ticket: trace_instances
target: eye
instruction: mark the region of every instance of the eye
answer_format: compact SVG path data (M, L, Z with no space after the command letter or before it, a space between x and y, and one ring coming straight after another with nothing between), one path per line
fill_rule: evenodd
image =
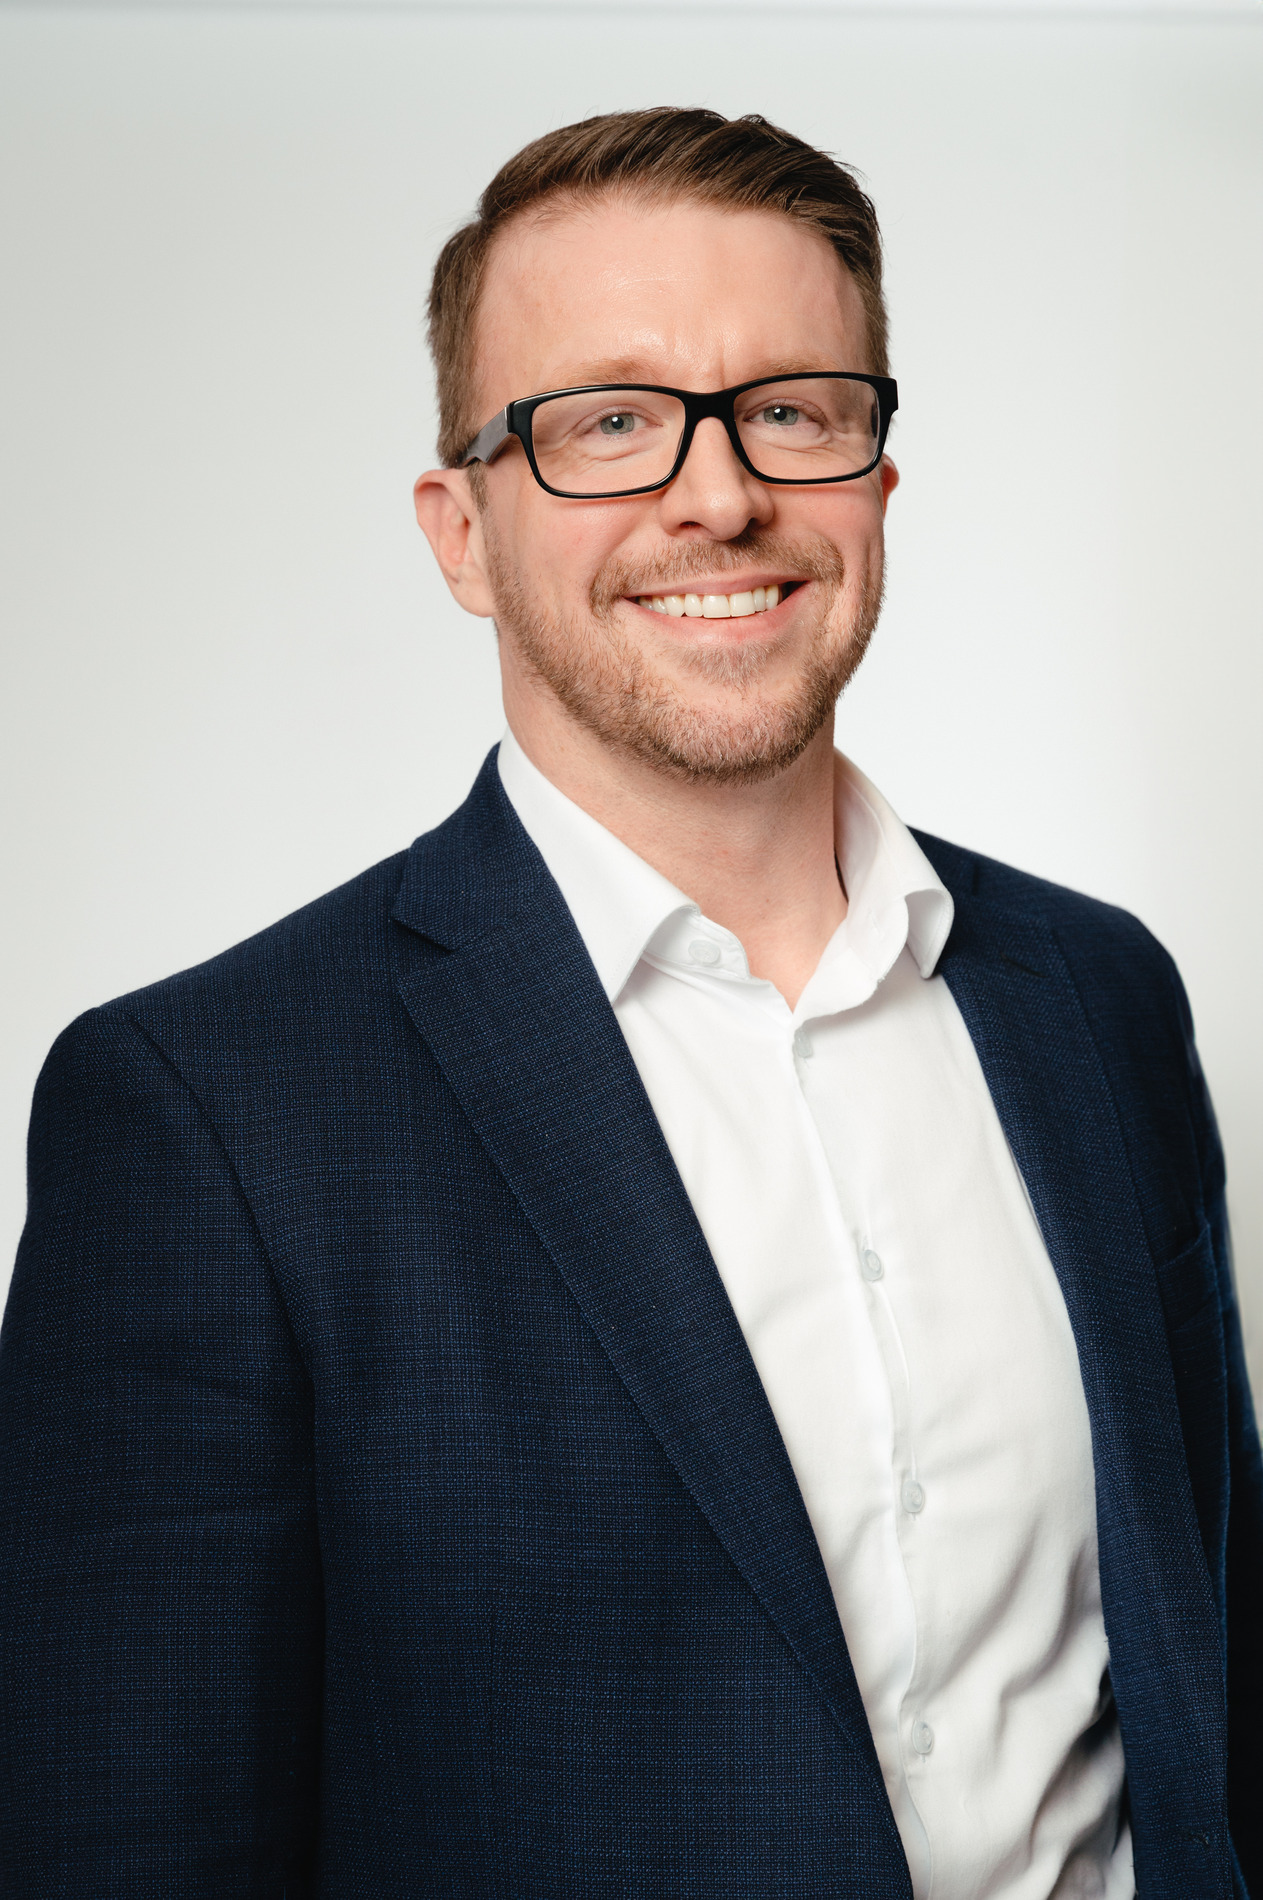
M766 424L783 427L795 425L801 417L798 409L787 404L780 403L764 407L761 413L761 419Z
M608 437L624 437L632 433L636 425L637 418L627 413L618 412L602 418L599 424L600 433Z

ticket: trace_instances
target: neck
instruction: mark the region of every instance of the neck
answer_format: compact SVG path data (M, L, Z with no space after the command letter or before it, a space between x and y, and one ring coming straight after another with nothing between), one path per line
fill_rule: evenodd
M555 786L693 900L707 917L733 932L743 944L752 974L772 982L793 1008L847 908L836 870L834 828L834 768L831 719L792 766L774 777L748 785L686 780L605 744L571 718L555 701L505 692L509 726L529 759Z

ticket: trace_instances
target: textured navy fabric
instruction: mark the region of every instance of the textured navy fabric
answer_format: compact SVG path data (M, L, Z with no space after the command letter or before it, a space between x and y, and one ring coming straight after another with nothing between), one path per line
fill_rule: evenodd
M84 1016L56 1044L38 1086L31 1131L30 1211L0 1345L0 1866L6 1896L207 1900L584 1899L909 1900L909 1880L818 1550L754 1366L618 1028L563 901L502 793L492 759L462 810L407 852L209 964ZM1263 1894L1258 1800L1263 1487L1225 1238L1222 1164L1178 977L1134 919L930 839L922 841L958 903L942 968L966 1019L1066 1294L1092 1420L1105 1607L1143 1900Z

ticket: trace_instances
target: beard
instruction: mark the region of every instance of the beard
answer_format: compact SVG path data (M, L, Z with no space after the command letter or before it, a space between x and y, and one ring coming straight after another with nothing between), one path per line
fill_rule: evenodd
M604 564L591 584L586 616L542 612L506 559L484 512L485 544L498 631L514 640L530 670L597 739L671 776L722 783L751 783L774 776L793 764L825 724L867 649L882 604L881 562L851 576L837 547L820 535L796 542L755 529L721 545L678 546L649 573L614 559ZM659 670L623 625L616 606L627 597L686 592L692 579L714 577L753 565L793 573L819 583L819 603L802 661L788 681L771 682L791 643L790 635L748 647L683 646L676 659L682 682ZM722 705L694 703L687 689L689 682L726 689ZM803 642L801 623L792 638Z

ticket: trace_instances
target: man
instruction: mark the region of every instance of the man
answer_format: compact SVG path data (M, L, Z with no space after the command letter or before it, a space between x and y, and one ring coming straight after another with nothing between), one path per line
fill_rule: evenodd
M1257 1802L1261 1491L1224 1225L1222 1164L1178 977L1131 918L908 830L832 742L832 712L878 617L891 413L876 219L849 172L764 121L668 109L598 119L543 138L508 163L438 262L431 305L445 465L417 483L417 513L458 601L497 624L509 730L460 812L404 853L223 958L81 1018L50 1056L33 1112L31 1210L4 1335L8 1891L28 1895L891 1896L946 1900L1263 1893Z

